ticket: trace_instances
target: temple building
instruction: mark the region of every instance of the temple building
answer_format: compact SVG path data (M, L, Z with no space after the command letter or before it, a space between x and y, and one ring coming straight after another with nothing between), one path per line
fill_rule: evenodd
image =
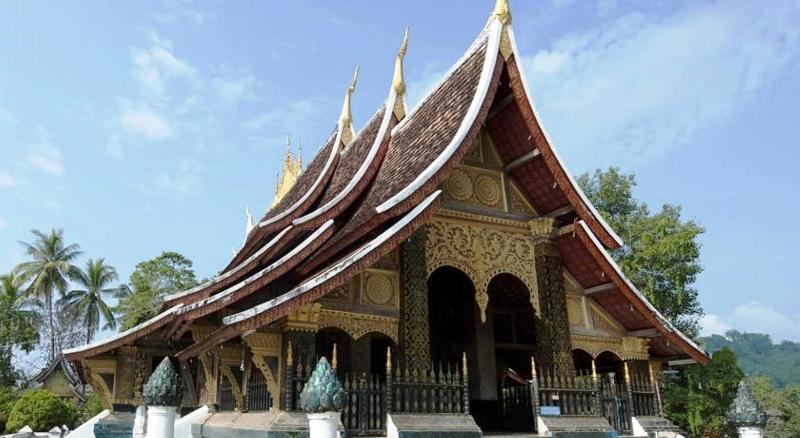
M547 431L593 428L626 432L658 423L662 413L658 385L661 368L670 361L708 363L709 355L662 316L625 276L608 252L623 244L586 197L565 166L544 129L522 72L507 1L499 0L482 31L444 77L413 109L407 108L403 64L409 34L403 40L386 98L359 132L354 129L349 105L358 77L346 89L342 111L328 138L305 168L289 151L271 209L258 222L249 219L244 243L220 274L203 285L166 297L160 315L118 335L64 352L66 357L111 410L129 413L142 403L142 385L163 357L173 357L185 381L184 412L206 404L210 410L202 436L213 436L214 427L278 430L276 425L298 409L298 395L317 357L329 358L349 393L341 423L350 435L385 435L389 428L412 431L418 422L430 421L427 431L455 427L444 419L455 418L464 431Z

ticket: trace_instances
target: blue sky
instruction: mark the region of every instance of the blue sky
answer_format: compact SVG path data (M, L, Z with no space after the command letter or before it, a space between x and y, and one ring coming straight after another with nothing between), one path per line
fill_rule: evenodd
M410 101L418 100L465 50L483 26L494 1L404 1L191 2L171 1L48 3L5 1L0 7L0 157L0 271L6 271L25 258L17 240L28 240L30 229L64 228L67 240L79 243L89 257L105 257L126 279L134 265L165 250L177 250L193 260L200 278L221 269L244 238L246 205L260 216L270 203L287 133L302 144L306 163L335 124L343 93L356 63L362 70L353 104L356 127L366 121L387 94L395 55L405 26L412 26L406 68ZM776 340L800 340L799 234L795 221L800 210L797 133L800 119L800 1L732 1L512 0L515 28L528 80L545 126L574 174L613 164L638 175L637 196L656 207L666 202L682 204L686 215L709 229L702 239L704 272L697 281L707 333L733 328L770 333Z

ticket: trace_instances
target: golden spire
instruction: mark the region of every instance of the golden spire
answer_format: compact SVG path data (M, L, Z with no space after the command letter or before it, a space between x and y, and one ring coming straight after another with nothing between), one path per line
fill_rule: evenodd
M497 0L493 12L492 10L491 18L495 18L499 19L501 23L505 25L509 25L512 21L512 17L510 9L508 0Z
M351 84L349 86L346 90L343 104L339 121L343 130L342 139L345 144L348 144L352 138L352 124L351 101L351 96L355 90L358 77L359 67L356 66Z
M332 361L331 365L334 371L336 371L338 367L337 348L337 346L335 342L333 345L332 357Z
M290 190L301 173L302 167L299 155L296 158L291 151L291 139L287 134L287 142L282 171L279 175L275 191L275 196L271 204L271 208L276 206Z
M392 85L394 90L398 96L405 93L406 88L403 71L403 60L407 50L409 34L409 28L406 26L404 37L400 48L397 54L396 59L394 72Z

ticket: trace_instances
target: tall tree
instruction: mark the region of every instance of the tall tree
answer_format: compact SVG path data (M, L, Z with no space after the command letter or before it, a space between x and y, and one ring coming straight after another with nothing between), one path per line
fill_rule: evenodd
M55 334L54 299L54 293L58 292L62 297L67 290L69 279L76 277L79 270L73 263L80 256L81 252L77 244L66 244L63 237L63 231L53 229L48 235L36 229L31 231L35 238L33 243L20 242L31 260L20 264L14 270L18 280L19 284L26 284L28 295L33 298L42 300L46 311L46 319L50 332L49 361L55 360L57 350L62 346L57 345L57 339Z
M129 288L118 294L119 301L114 311L118 316L121 330L126 330L157 315L166 295L175 293L198 285L192 266L191 260L176 252L163 252L158 257L138 263L130 277Z
M692 437L707 437L711 438L729 436L731 432L727 417L730 406L734 399L743 373L737 366L736 355L727 348L716 352L708 365L689 365L679 371L678 375L668 380L663 395L665 414L672 421L690 433Z
M14 386L19 377L19 373L15 370L12 364L13 348L18 348L26 352L32 351L39 339L37 328L38 315L31 308L32 304L27 298L24 292L15 282L14 274L0 276L0 387Z
M111 308L105 302L103 298L118 295L121 290L121 285L112 286L118 279L118 275L114 267L104 264L104 258L95 260L89 259L86 264L86 269L78 271L74 281L83 288L73 290L66 294L63 299L65 309L70 313L84 322L86 327L86 343L90 343L100 324L102 318L105 322L104 328L116 329L116 320Z
M660 211L652 213L646 203L635 200L633 193L636 183L635 175L621 173L619 169L612 167L605 171L597 170L592 174L581 174L578 182L601 214L626 243L623 247L613 252L614 258L631 280L670 321L690 336L696 336L699 328L699 319L703 314L693 283L702 269L699 259L700 249L698 238L705 230L697 222L681 218L681 207L669 204L663 205Z

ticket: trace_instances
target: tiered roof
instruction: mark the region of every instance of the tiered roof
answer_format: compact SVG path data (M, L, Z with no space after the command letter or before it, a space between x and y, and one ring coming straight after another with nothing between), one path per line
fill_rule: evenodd
M357 135L352 132L349 106L356 79L346 92L342 114L330 137L284 197L248 233L245 243L220 276L198 287L167 297L162 314L113 338L67 351L67 358L77 360L111 350L165 327L164 337L177 339L196 322L226 309L219 328L201 342L187 347L176 354L182 360L274 321L342 285L395 248L433 215L440 202L438 189L466 153L483 127L495 141L506 170L541 214L573 226L573 231L557 238L566 267L585 289L601 288L591 296L630 331L654 329L661 335L651 342L651 351L660 356L689 356L702 363L708 360L706 353L671 325L628 281L606 251L623 245L573 180L540 123L521 70L507 1L499 0L491 17L469 49L422 102L406 115L402 64L407 38L397 56L394 78L386 100Z

